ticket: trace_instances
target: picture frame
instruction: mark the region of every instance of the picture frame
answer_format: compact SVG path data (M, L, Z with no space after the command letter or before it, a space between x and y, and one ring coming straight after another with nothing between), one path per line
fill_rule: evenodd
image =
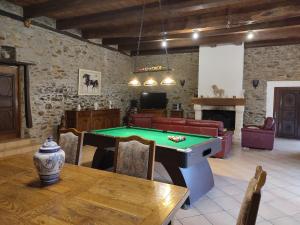
M101 72L97 71L83 69L79 69L78 86L78 95L100 95L101 93Z

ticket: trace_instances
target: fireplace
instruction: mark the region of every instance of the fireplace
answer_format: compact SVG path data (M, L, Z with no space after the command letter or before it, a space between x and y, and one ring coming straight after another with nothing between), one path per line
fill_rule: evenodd
M195 119L201 120L202 119L206 119L219 120L224 122L224 127L229 130L233 130L234 134L233 138L234 142L239 142L241 138L241 129L243 126L243 117L245 106L245 99L241 98L195 98L193 100L195 112ZM232 118L230 123L228 117ZM233 118L234 122L231 121ZM222 115L224 113L227 115ZM220 117L224 118L222 120ZM225 116L226 122L224 119ZM228 123L231 125L226 124Z
M222 121L224 124L224 128L226 128L228 130L234 131L235 129L235 111L225 110L202 110L202 119L205 120L211 120Z

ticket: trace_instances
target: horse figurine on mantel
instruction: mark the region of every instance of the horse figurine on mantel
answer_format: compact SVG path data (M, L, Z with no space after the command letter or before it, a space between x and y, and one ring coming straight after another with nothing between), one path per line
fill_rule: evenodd
M216 85L212 85L213 93L215 97L223 98L221 97L223 97L225 92L224 89L218 88L218 86Z
M91 75L88 74L84 74L83 77L85 80L84 84L87 86L87 91L91 85L92 86L92 90L93 90L99 86L98 80L92 80L90 79Z

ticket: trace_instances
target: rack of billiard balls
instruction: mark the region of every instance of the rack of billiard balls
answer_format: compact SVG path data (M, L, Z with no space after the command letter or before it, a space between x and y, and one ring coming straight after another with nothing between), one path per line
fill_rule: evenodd
M187 140L186 139L186 137L184 136L168 136L168 139L172 141L177 143L183 141Z

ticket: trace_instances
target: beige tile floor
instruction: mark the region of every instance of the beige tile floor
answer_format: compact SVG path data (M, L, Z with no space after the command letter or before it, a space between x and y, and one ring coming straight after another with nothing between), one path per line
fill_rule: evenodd
M300 225L300 141L296 141L281 139L277 139L275 143L275 149L272 151L267 151L243 149L238 145L235 145L231 156L225 160L219 159L209 159L214 175L215 182L215 186L210 192L193 204L191 208L187 210L179 210L174 221L174 225L232 225L236 224L236 220L244 193L249 179L253 176L256 165L262 165L267 172L267 181L262 193L262 198L257 220L258 225ZM168 176L165 170L160 164L156 164L155 173L155 177L160 180L164 179L167 180ZM93 153L92 149L84 150L84 161L88 162L91 158Z

